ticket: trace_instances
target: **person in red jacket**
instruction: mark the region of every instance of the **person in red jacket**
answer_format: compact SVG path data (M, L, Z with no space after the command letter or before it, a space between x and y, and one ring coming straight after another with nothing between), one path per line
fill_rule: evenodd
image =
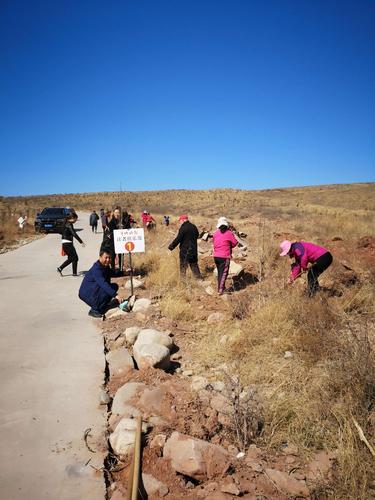
M217 229L213 236L213 241L214 251L213 255L218 274L218 291L219 295L223 295L225 288L225 283L229 273L230 263L233 248L239 244L233 233L229 228L229 223L225 217L219 217L217 225Z
M289 282L290 283L294 282L302 273L308 269L308 263L312 264L309 269L307 277L308 283L308 294L310 297L314 295L319 288L318 277L332 264L333 258L330 252L325 248L309 242L301 241L292 243L288 240L284 240L280 245L281 252L279 256L284 256L288 255L291 259L294 258L294 262L291 267L291 272Z

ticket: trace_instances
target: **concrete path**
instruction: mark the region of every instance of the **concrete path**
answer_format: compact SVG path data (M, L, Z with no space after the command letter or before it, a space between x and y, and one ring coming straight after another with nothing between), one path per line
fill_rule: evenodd
M61 235L48 235L43 238L9 253L0 255L0 444L0 500L48 500L105 499L105 487L102 474L89 466L102 467L105 448L105 407L99 407L99 393L104 374L104 358L102 337L95 321L87 316L88 308L78 299L77 294L82 279L69 276L61 278L55 268L65 259L60 256ZM87 270L97 257L102 235L92 235L87 222L89 214L82 214L75 227L84 229L78 233L87 245L84 249L76 241L75 245L80 258L78 272ZM88 442L97 453L90 453L82 439L86 428L92 429ZM72 272L70 266L64 270L68 275Z

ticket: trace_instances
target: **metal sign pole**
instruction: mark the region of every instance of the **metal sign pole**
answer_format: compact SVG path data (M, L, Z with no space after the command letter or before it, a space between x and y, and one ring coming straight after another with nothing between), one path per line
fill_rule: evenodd
M131 290L131 294L132 296L134 295L133 282L133 273L132 258L130 250L129 252L129 256L130 274Z

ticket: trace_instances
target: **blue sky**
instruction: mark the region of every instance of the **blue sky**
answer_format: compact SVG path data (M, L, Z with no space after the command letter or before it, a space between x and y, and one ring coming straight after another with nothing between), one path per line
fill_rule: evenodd
M252 189L302 185L375 181L375 2L371 0L242 0L132 0L60 0L0 0L0 139L1 195L125 190L190 189L225 187Z

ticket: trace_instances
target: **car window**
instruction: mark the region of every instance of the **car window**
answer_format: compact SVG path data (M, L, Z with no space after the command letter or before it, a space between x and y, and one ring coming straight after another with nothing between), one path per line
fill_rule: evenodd
M58 208L46 208L42 211L41 215L46 216L64 216L64 209Z

